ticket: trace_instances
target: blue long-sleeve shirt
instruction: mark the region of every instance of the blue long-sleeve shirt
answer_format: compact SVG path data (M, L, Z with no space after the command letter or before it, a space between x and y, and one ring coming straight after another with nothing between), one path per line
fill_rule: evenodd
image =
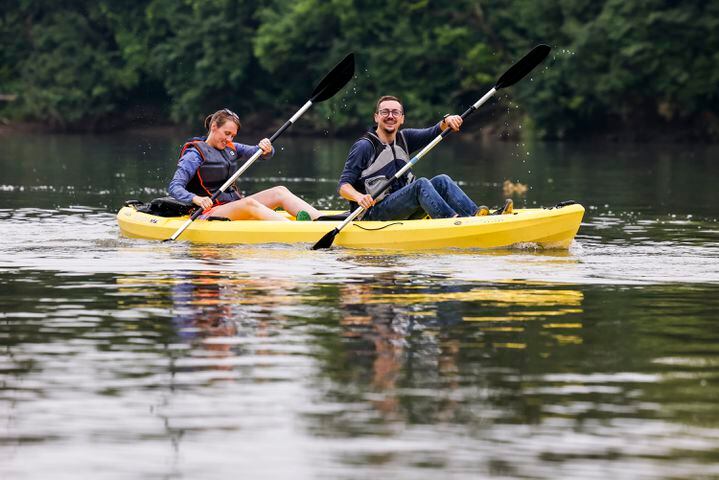
M343 184L348 183L360 192L364 191L364 186L358 184L362 171L365 170L374 159L374 148L372 144L365 140L358 140L351 147L342 173L338 183L338 190ZM409 128L401 130L405 137L410 156L415 151L425 146L434 138L442 132L439 123L434 126L422 129L413 129Z
M202 162L202 158L195 148L189 148L180 159L176 170L173 177L168 186L168 193L180 202L191 203L195 194L187 190L186 186L196 173ZM260 147L256 145L252 146L238 143L234 143L237 153L239 163L250 158ZM238 200L241 198L235 190L228 190L220 195L217 200L222 203ZM267 156L263 156L263 158L270 158L275 154L274 146L272 152Z

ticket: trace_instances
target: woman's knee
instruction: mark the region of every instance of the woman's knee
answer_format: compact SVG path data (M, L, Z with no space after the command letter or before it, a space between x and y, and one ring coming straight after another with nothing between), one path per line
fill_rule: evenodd
M278 197L279 198L285 198L290 195L290 191L287 187L280 185L281 186L276 186L271 188L272 193Z
M264 205L263 204L256 200L248 197L241 200L240 201L242 205L241 206L242 208L250 211L255 210L262 207Z

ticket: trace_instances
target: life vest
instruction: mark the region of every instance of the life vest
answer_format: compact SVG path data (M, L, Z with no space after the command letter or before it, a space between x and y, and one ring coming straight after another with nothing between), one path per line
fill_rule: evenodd
M186 189L195 195L211 197L238 169L238 155L234 144L230 142L223 150L218 150L210 146L203 139L194 139L184 144L180 155L180 159L189 148L193 148L200 155L202 162L196 173L187 184ZM234 184L232 187L221 194L215 200L215 204L220 204L235 200L242 197Z
M367 167L362 171L355 187L358 191L372 195L377 203L388 195L414 181L414 175L409 171L398 179L393 179L390 187L378 196L376 194L387 179L392 179L395 174L409 162L410 156L404 134L400 131L392 144L384 144L374 132L368 132L359 139L371 142L374 149L374 157ZM357 207L356 202L350 202L351 210Z

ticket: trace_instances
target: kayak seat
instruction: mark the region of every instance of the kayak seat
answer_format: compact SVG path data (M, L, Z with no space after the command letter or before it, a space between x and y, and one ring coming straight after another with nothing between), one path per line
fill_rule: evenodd
M326 215L318 217L315 221L340 221L344 220L349 216L351 212L347 211L339 214L331 215Z
M136 200L128 200L125 205L130 206L140 212L163 217L174 217L188 215L197 207L193 204L188 204L177 200L170 196L156 198L147 203L143 203Z

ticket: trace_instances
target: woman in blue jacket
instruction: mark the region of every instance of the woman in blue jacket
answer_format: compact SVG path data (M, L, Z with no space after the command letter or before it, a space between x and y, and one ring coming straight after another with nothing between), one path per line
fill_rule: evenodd
M185 144L182 150L177 169L169 185L169 195L182 202L192 203L203 209L203 218L212 216L223 217L233 220L245 220L249 219L286 221L287 217L275 211L279 206L299 220L314 220L321 214L306 202L292 193L285 186L278 186L244 197L234 185L218 196L213 203L211 197L240 167L243 162L261 149L264 157L270 158L274 153L270 140L266 138L262 139L257 146L253 146L232 142L241 126L239 118L235 113L227 109L222 109L207 117L205 123L208 133L206 137L195 138Z

